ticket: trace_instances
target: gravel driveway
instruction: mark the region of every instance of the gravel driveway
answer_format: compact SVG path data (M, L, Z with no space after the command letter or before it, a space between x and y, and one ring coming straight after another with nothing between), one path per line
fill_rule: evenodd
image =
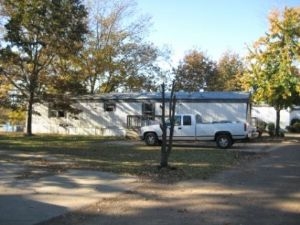
M300 152L299 143L279 144L265 157L253 161L245 162L230 170L225 171L206 181L191 181L172 184L165 184L149 182L144 182L137 188L131 191L127 191L115 197L103 199L95 204L68 214L40 224L39 225L64 225L68 224L77 225L104 225L131 224L154 225L158 224L169 225L186 224L191 225L195 224L208 225L299 225L300 217Z

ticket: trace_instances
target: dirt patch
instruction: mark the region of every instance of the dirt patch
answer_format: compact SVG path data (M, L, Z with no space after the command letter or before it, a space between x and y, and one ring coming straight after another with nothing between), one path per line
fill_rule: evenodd
M228 189L228 187L215 182L200 180L195 181L177 182L180 177L184 176L183 171L178 168L164 168L160 169L153 167L158 173L151 173L151 181L143 176L137 189L125 192L117 197L111 198L105 198L94 204L39 224L37 225L65 225L70 224L75 225L134 224L153 225L157 224L176 225L186 224L233 225L230 215L225 213L231 209L245 203L243 198L249 199L244 195L248 192L253 195L252 190ZM242 152L238 151L239 163L235 167L241 171L249 171L242 166L255 160L260 159L270 154L267 153ZM231 169L228 173L222 173L222 180L230 173ZM222 211L225 212L224 216Z
M17 173L15 178L18 179L38 179L46 176L50 176L62 173L67 170L65 167L60 166L56 166L50 165L52 166L40 166L42 167L37 166L25 167L27 168Z
M289 145L284 147L279 151L273 152L267 157L259 156L258 160L252 160L256 154L245 153L246 160L235 168L221 173L206 181L196 180L168 184L164 183L143 181L139 187L133 190L125 192L116 197L100 199L97 203L40 224L38 225L98 225L133 224L154 225L158 224L171 225L187 224L192 225L234 225L238 224L249 225L271 224L276 225L298 225L300 220L300 203L299 192L300 178L299 170L300 152L297 145ZM247 156L252 157L249 162Z
M191 205L197 204L196 202L191 199L191 192L190 188L158 183L145 183L134 191L129 191L122 194L116 198L109 198L103 199L97 203L86 208L70 213L40 224L41 225L63 225L70 224L77 225L120 224L147 224L151 225L158 224L196 224L199 220L199 215ZM185 204L189 197L191 204Z
M105 145L119 145L123 146L121 145L131 146L141 144L141 141L133 140L120 140L118 141L114 140L112 141L106 141L102 143Z

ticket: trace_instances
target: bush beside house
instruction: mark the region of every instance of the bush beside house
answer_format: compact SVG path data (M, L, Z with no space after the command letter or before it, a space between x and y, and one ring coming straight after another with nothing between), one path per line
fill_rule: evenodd
M287 127L288 131L291 132L296 133L300 133L300 119L296 118L295 118L291 120L290 126Z

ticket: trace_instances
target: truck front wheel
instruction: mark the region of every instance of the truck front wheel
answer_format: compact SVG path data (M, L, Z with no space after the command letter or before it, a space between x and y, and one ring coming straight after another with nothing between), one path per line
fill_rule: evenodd
M216 139L216 143L218 147L224 149L228 148L232 146L233 142L229 134L221 134L217 135Z
M154 133L147 133L145 137L145 143L150 146L157 145L158 141L157 135Z

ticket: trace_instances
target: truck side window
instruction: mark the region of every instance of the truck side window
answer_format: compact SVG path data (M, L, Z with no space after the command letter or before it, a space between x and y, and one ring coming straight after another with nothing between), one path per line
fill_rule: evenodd
M183 125L189 126L190 124L191 126L191 116L183 116Z
M198 124L199 123L203 123L201 115L197 114L196 117L196 123Z

